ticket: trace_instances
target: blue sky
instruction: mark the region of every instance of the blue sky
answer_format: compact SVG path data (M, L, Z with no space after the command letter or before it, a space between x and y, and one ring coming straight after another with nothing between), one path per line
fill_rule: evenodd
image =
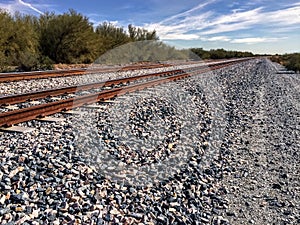
M284 0L286 1L270 0L253 0L249 1L243 0L209 0L205 1L185 0L149 0L145 1L139 0L112 0L106 1L92 0L88 1L78 0L0 0L0 7L12 12L19 11L23 13L38 15L46 11L61 13L65 12L72 8L90 18L90 21L96 25L104 21L109 21L126 28L128 24L144 27L150 30L156 30L161 40L181 48L194 47L202 47L205 49L218 48L222 48L234 50L251 51L255 53L281 53L300 52L300 1Z

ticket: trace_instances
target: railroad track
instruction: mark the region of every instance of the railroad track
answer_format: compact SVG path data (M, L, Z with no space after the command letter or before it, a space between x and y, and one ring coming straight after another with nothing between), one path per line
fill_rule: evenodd
M8 82L24 80L38 79L54 77L62 77L80 75L98 73L106 73L110 72L127 71L131 70L150 69L166 67L167 67L171 66L168 64L148 64L144 65L134 65L122 67L113 68L91 69L78 69L64 70L42 71L29 72L15 73L0 73L0 82Z
M12 96L2 97L0 101L3 104L8 104L14 102L20 102L25 101L31 98L36 99L51 95L57 95L70 92L73 93L79 90L88 90L102 86L109 86L122 83L126 83L149 77L159 77L159 78L152 80L111 89L112 90L104 90L100 92L92 93L53 102L29 107L25 108L2 113L0 115L0 126L8 127L23 122L43 117L63 111L89 104L114 98L124 94L133 92L168 82L174 81L212 70L214 70L244 61L249 60L247 57L246 59L232 60L228 60L210 64L205 67L201 67L188 73L181 70L176 70L151 74L113 80L107 82L103 82L85 85L77 87L71 87L65 89L49 90L44 92L28 93L30 94Z
M140 75L129 77L117 79L110 80L103 82L97 82L88 84L72 86L62 88L58 89L52 89L41 91L22 94L4 96L0 97L0 105L10 105L18 103L25 102L31 100L37 100L43 98L56 96L66 94L70 94L81 91L85 91L98 88L105 87L114 86L116 85L129 83L133 81L155 77L159 77L172 75L184 72L184 71L180 69L175 69L177 70L172 70L168 71L149 74ZM198 70L209 68L208 67L212 69L213 67L221 65L224 63L228 66L229 61L214 62L203 66L198 66L189 68L184 70L186 72L191 72L195 70L202 72Z
M97 69L93 68L89 69L82 69L60 70L42 71L11 73L0 73L0 83L6 82L10 82L24 80L41 79L45 78L58 77L63 77L79 75L92 74L96 73L121 72L133 70L148 69L152 69L172 66L171 64L159 63L150 64L152 63L146 63L148 64L143 64L131 65L122 67L110 68L105 68ZM207 63L215 62L217 61L208 60L204 62ZM179 65L190 64L188 63L183 63L185 64L181 64Z
M125 84L134 81L153 77L162 76L166 76L181 73L184 71L180 70L171 70L173 71L169 71L149 74L141 75L130 77L118 79L110 80L103 82L99 82L81 85L79 86L72 86L58 89L54 89L28 93L16 95L12 95L0 97L0 105L9 105L24 102L30 100L35 100L51 96L51 97L65 94L69 94L74 93L80 91L84 91L98 88L112 86L121 84Z

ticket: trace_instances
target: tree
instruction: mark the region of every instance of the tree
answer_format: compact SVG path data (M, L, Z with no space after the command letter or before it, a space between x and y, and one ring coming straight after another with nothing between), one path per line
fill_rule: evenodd
M0 69L1 71L5 70L11 61L10 54L10 50L12 47L10 42L13 38L13 30L14 22L12 17L6 12L1 10L0 13Z
M157 40L156 31L149 32L141 28L136 28L130 25L128 34L122 27L118 27L110 23L105 22L101 24L94 30L92 23L90 23L88 18L73 10L69 10L69 12L57 15L53 13L46 13L39 17L17 14L11 15L7 12L0 10L0 71L6 70L11 67L17 67L21 70L51 69L53 63L89 63L94 62L97 57L108 50L132 41L149 40Z
M15 38L13 42L14 46L15 46L13 54L14 56L14 63L18 66L20 70L29 71L38 68L39 62L38 36L34 28L34 22L36 19L35 17L27 15L23 16L19 14L15 14L15 25L14 32Z
M233 51L227 51L223 49L212 49L208 51L201 48L191 48L190 50L197 55L202 59L219 59L232 58L251 57L253 56L253 53L249 52Z
M39 52L38 51L38 38L33 25L34 17L30 16L23 16L17 12L13 17L7 13L2 11L0 14L0 53L0 64L1 70L5 70L5 67L10 66L17 66L21 70L28 71L37 68Z
M70 12L60 15L56 15L48 13L40 17L40 22L39 26L40 34L40 48L43 55L48 57L52 60L57 63L88 63L93 62L97 55L98 46L99 42L95 33L94 33L92 24L88 20L88 18L72 10L68 11Z
M131 41L136 41L153 40L159 40L158 36L156 35L156 31L148 31L145 29L141 28L137 28L130 24L128 26L129 37Z
M103 22L102 24L98 25L96 29L96 34L98 35L100 42L99 51L100 55L111 49L129 42L129 38L125 30L121 27L117 27L111 23Z
M288 54L284 55L285 61L284 60L284 65L287 69L292 70L296 71L294 72L299 72L300 70L300 53L294 53L292 54Z
M211 57L210 53L202 48L193 48L189 50L191 50L191 51L200 57L200 59L204 60L206 59L210 59Z

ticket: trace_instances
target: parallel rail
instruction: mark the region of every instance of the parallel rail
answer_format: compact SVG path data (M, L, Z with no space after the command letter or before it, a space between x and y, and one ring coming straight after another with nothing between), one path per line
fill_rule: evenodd
M60 77L71 76L88 74L97 73L111 72L124 71L132 70L147 69L166 67L171 66L167 64L150 64L148 65L137 65L127 66L118 68L114 68L92 69L91 70L85 69L80 69L64 70L42 71L29 72L13 73L0 73L0 83L3 82L8 82L24 80L38 79L54 77Z
M78 86L74 86L66 87L58 89L53 89L41 91L22 94L16 95L12 95L0 97L0 105L7 105L19 103L24 102L28 100L34 100L47 97L50 96L54 96L73 93L80 91L84 91L98 88L127 83L130 82L141 79L149 78L159 76L165 76L172 75L177 73L181 73L184 71L180 70L171 70L173 71L168 71L164 72L148 74L129 77L125 78L110 80L102 82L97 82Z
M58 89L52 89L41 91L22 94L4 96L0 97L0 105L9 105L24 102L28 100L35 100L51 96L52 97L65 94L69 94L74 93L80 91L84 91L98 88L127 83L138 80L147 78L172 75L185 72L183 70L177 69L178 70L173 70L162 72L154 73L150 74L140 75L124 78L110 80L102 82L97 82L83 85L66 87ZM206 65L193 67L185 70L185 71L189 71L198 70L204 69L208 67L212 69L217 66L224 64L228 65L231 61L222 61L210 63Z
M122 95L158 85L164 83L181 79L191 76L190 74L184 73L185 74L175 75L170 77L162 78L151 81L144 83L132 85L127 86L110 90L103 91L99 93L95 93L68 99L62 100L55 102L38 105L18 110L11 111L0 114L0 126L10 126L18 123L27 121L35 119L39 117L44 117L58 112L65 111L87 104L96 103L94 102L102 101L116 97Z
M18 123L27 121L57 113L63 111L89 104L113 98L128 93L133 92L158 85L164 83L177 80L186 78L191 76L195 74L199 74L201 71L195 71L190 73L182 73L141 83L112 89L90 94L58 101L34 106L22 109L16 110L11 111L0 114L0 126L11 126ZM220 68L236 63L247 60L249 59L242 59L244 60L232 61L234 60L219 62L216 64L212 64L208 67L202 69L201 73Z

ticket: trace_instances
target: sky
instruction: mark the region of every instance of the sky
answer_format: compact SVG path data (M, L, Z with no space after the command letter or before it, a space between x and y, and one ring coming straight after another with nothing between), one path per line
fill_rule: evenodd
M274 0L208 0L204 1L188 0L111 0L105 1L97 0L0 0L0 7L12 13L18 11L26 14L39 15L45 12L54 12L58 14L66 12L70 9L74 9L79 12L88 17L95 26L105 21L111 22L118 26L126 28L128 24L143 27L149 30L156 30L160 40L177 47L182 48L200 47L207 50L211 49L222 48L229 50L250 51L254 53L279 54L296 52L300 52L300 1L296 0L286 0L282 1Z

